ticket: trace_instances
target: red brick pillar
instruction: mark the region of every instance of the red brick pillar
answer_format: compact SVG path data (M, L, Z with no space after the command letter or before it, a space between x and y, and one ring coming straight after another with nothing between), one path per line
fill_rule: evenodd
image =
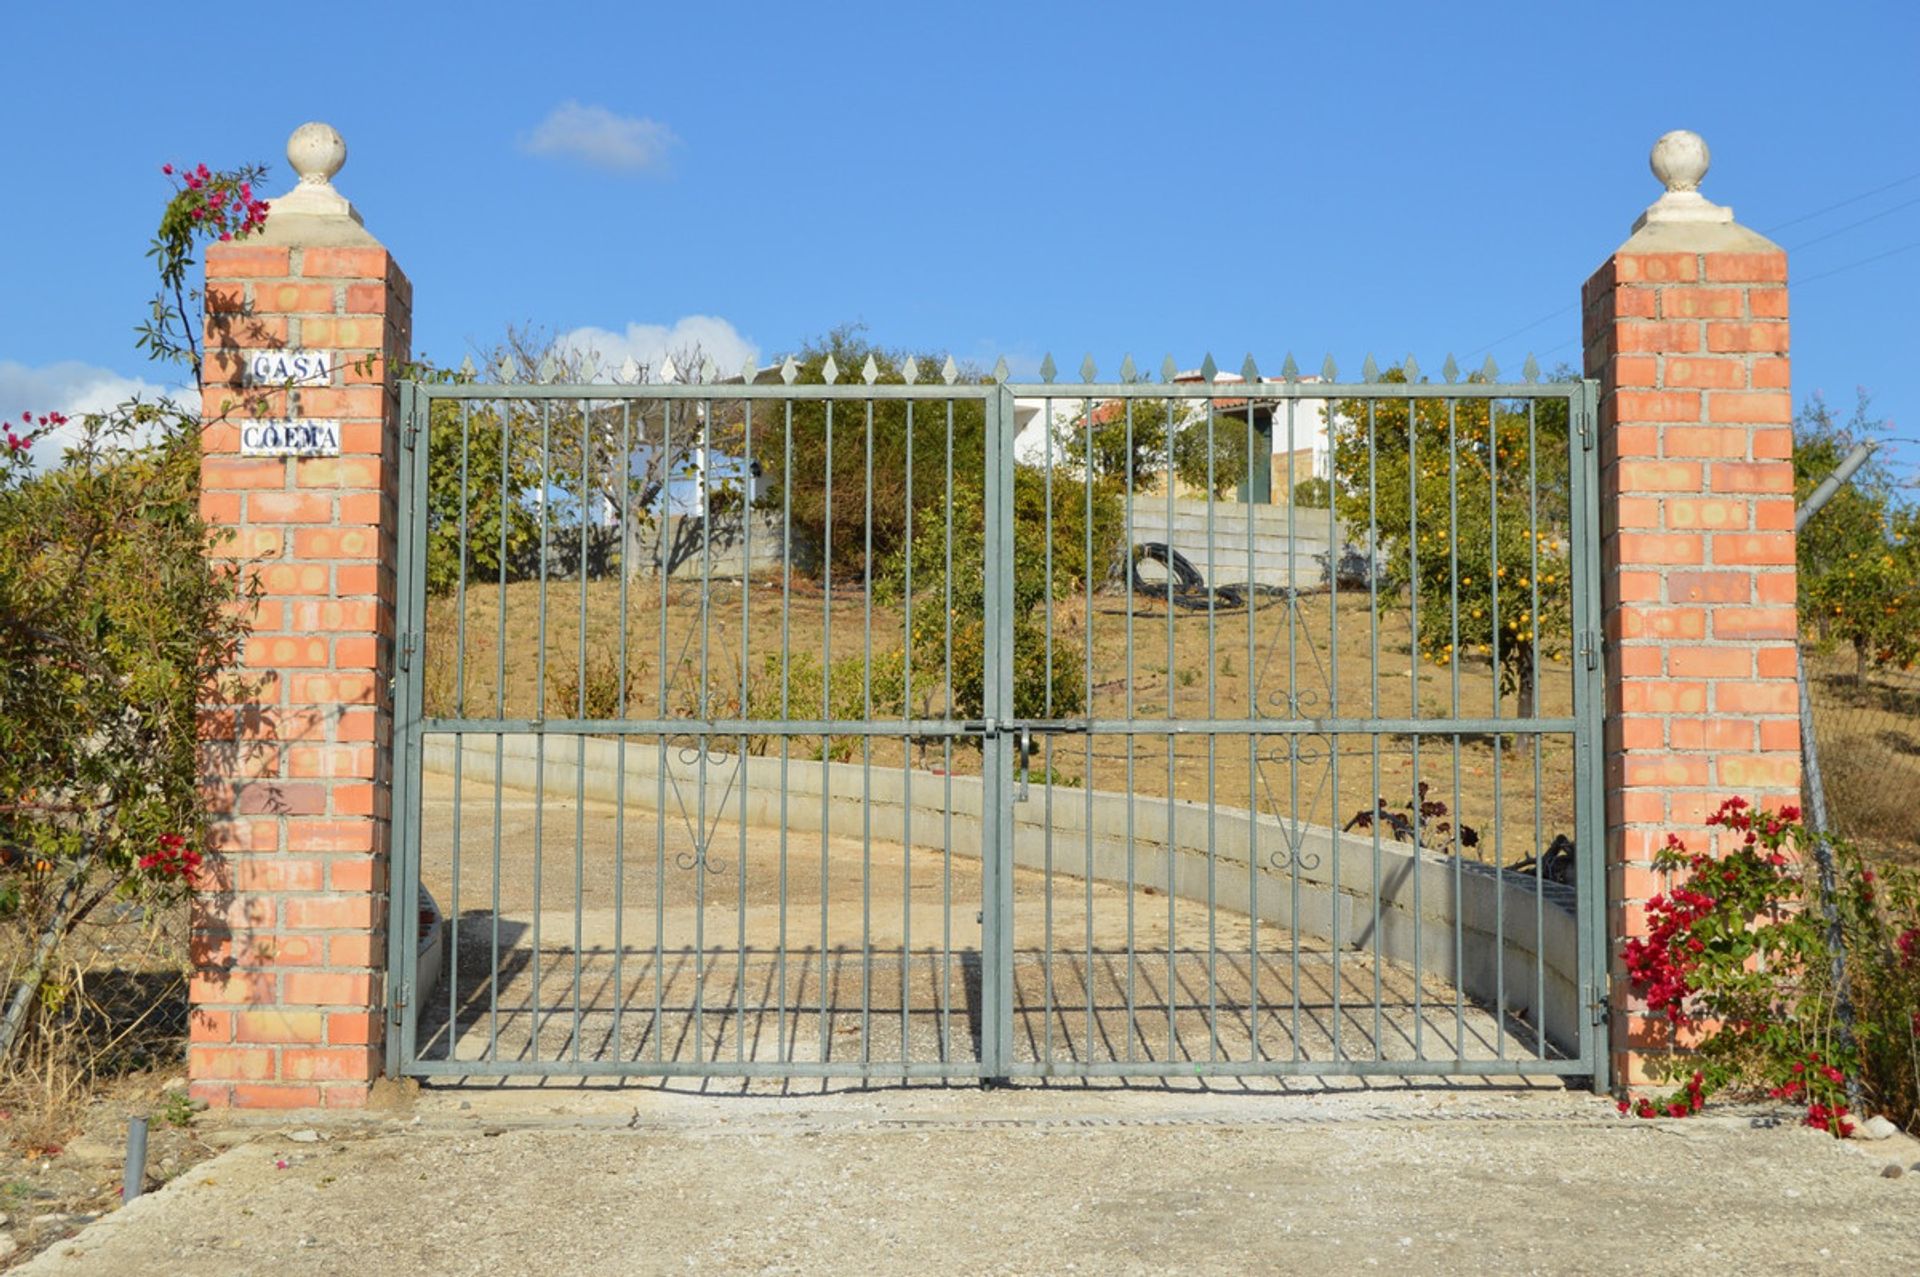
M1648 1057L1679 1046L1631 993L1618 951L1624 938L1645 934L1644 901L1664 887L1650 861L1671 832L1698 850L1712 846L1704 821L1725 797L1740 795L1774 807L1797 800L1800 765L1795 668L1797 622L1786 255L1694 189L1708 166L1705 143L1685 132L1665 135L1653 149L1653 168L1669 189L1636 224L1633 236L1586 282L1583 294L1586 373L1601 381L1601 483L1606 698L1605 775L1614 1079L1627 1087L1649 1081Z
M390 799L391 676L394 650L398 405L391 367L409 357L411 289L395 262L328 182L346 156L334 130L311 123L295 133L287 148L301 184L272 206L263 234L208 251L202 511L209 520L236 533L220 552L243 562L261 590L238 676L203 713L202 778L211 810L213 847L195 918L190 1071L194 1094L217 1106L361 1106L382 1067ZM309 356L306 365L260 355L282 351Z

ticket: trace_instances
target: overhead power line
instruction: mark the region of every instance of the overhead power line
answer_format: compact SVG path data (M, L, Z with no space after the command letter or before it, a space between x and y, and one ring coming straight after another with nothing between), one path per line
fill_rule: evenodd
M1762 232L1770 235L1778 231L1797 225L1897 188L1920 178L1920 172L1915 172L1869 191L1848 198L1766 228Z
M1791 246L1789 251L1797 251L1830 239L1871 223L1906 208L1920 203L1920 197L1915 197L1870 215L1866 217Z
M1812 275L1792 280L1792 284L1797 287L1849 271L1853 269L1920 248L1920 239L1883 252Z

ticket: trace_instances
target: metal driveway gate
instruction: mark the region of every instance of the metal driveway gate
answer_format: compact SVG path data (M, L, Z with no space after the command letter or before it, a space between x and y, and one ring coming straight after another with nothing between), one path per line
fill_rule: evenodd
M1604 935L1598 777L1598 578L1592 383L1423 382L1410 364L1356 383L1214 370L1083 384L1023 383L868 358L857 372L827 357L737 380L405 384L389 1060L400 1074L973 1077L1235 1074L1566 1074L1605 1078L1599 1023Z

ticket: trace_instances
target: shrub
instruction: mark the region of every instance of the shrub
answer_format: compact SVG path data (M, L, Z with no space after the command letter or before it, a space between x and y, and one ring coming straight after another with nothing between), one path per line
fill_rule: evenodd
M1920 874L1870 866L1846 843L1823 844L1801 824L1795 807L1767 814L1734 797L1709 820L1734 845L1718 857L1689 850L1673 835L1655 863L1673 876L1674 886L1647 902L1648 934L1623 946L1629 976L1653 1013L1700 1040L1693 1052L1667 1058L1663 1075L1684 1079L1678 1092L1631 1106L1642 1116L1686 1116L1717 1091L1762 1093L1803 1106L1807 1124L1841 1137L1852 1131L1854 1116L1847 1099L1850 1082L1879 1110L1911 1129L1920 1119ZM1842 1011L1843 993L1851 1004L1851 1030ZM1821 872L1822 855L1831 855L1832 873Z
M134 404L87 418L61 462L36 474L28 465L34 446L49 447L60 420L50 415L0 448L0 916L8 929L9 1040L35 1001L50 1001L44 983L57 948L107 899L146 904L183 895L199 868L204 831L196 762L200 695L232 664L245 631L239 578L207 561L207 529L198 512L199 437L197 419L175 406Z

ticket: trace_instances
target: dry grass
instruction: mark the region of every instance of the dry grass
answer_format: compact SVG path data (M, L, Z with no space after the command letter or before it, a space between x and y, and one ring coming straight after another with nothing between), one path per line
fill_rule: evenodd
M67 1236L89 1217L118 1206L128 1117L150 1117L149 1182L163 1182L214 1152L196 1138L185 1090L188 1016L185 906L145 911L108 902L62 946L43 988L39 1013L0 1076L0 1210L12 1218L8 1228L19 1245L18 1262ZM33 937L17 926L0 931L0 967L9 997Z
M1920 727L1920 671L1872 671L1864 682L1857 678L1851 653L1823 653L1809 648L1807 658L1816 737L1830 816L1837 830L1863 847L1899 864L1920 865Z
M454 712L463 682L465 717L572 718L585 702L589 717L700 718L704 668L708 717L735 717L742 702L777 706L782 645L820 661L897 654L907 645L904 610L869 601L857 586L826 595L810 579L770 576L714 582L705 605L698 580L669 580L643 575L628 586L625 613L627 699L622 713L618 684L622 638L621 587L615 580L548 582L544 625L537 581L474 589L466 597L464 634L455 598L435 599L428 608L428 713ZM1411 618L1405 601L1344 590L1336 601L1324 593L1247 609L1185 612L1120 592L1054 603L1055 661L1067 664L1097 718L1161 722L1171 719L1478 717L1518 715L1513 695L1496 698L1493 669L1484 658L1441 667L1411 657ZM1420 778L1483 839L1477 858L1512 863L1573 826L1571 737L1523 737L1262 735L1059 735L1043 737L1034 770L1065 784L1246 806L1325 825L1343 825L1377 796L1403 806ZM947 703L940 677L926 675L925 657L940 665L940 645L913 648L922 665L908 693L910 717L942 717ZM895 737L836 741L835 757L903 767L914 745ZM1541 715L1570 715L1572 675L1566 663L1547 663L1541 676ZM916 624L943 628L938 600L915 600ZM1422 626L1449 624L1445 601L1422 601ZM804 705L795 690L790 719L818 718L818 699ZM956 750L955 770L978 770L977 753ZM900 709L876 705L873 721L900 720ZM798 754L820 748L816 739L795 742Z

